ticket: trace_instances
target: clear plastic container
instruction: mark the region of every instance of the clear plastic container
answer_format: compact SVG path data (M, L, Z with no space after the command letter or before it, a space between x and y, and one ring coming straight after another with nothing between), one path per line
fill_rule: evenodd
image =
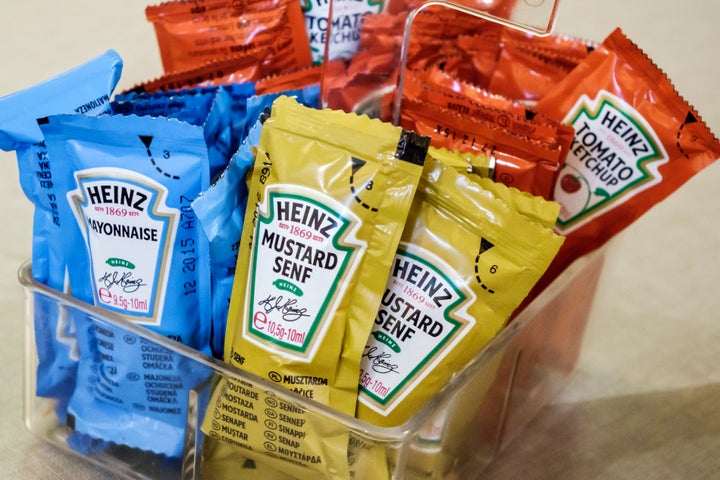
M209 400L217 381L232 380L263 392L266 400L270 398L300 415L332 426L368 446L382 448L383 467L392 479L447 478L468 479L476 477L558 391L564 385L575 368L604 256L601 249L576 261L544 291L434 397L403 426L392 428L380 428L342 414L147 330L107 311L85 304L33 281L29 263L20 267L19 278L27 294L25 390L25 419L28 429L39 437L86 460L129 478L192 479L206 478L208 442L199 426L213 410ZM184 444L181 457L174 458L116 445L97 445L77 440L74 430L56 415L58 400L36 396L37 345L46 345L48 338L36 337L36 322L42 322L44 312L54 311L59 315L81 315L97 328L112 332L129 342L141 342L164 351L193 370L201 380L190 386L185 405ZM232 470L238 478L257 478L239 468ZM312 472L303 478L322 478ZM361 459L355 469L364 471ZM282 462L272 464L282 471ZM117 424L118 429L133 427ZM256 408L268 409L259 402Z

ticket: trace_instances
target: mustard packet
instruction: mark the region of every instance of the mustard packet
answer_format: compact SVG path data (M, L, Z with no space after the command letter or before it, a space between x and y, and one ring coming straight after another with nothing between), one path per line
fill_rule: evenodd
M428 155L433 158L439 160L445 165L463 173L474 174L484 178L492 179L494 175L494 159L491 155L477 154L439 147L431 146L428 150Z
M522 213L466 176L432 158L427 162L387 283L362 360L357 417L374 424L389 427L401 425L415 413L499 331L551 262L563 241L551 228ZM505 190L500 194L518 196L516 192Z
M430 139L368 117L338 111L309 109L286 96L274 101L271 117L265 122L256 154L229 313L225 349L228 363L348 415L355 414L360 359L379 306L384 286L418 184ZM253 409L254 421L247 422L227 412L248 412L247 397L234 394L235 383L221 380L210 401L222 415L209 414L202 428L209 437L237 446L242 454L300 478L348 478L348 431L303 409L293 409L286 425L279 419L271 419L284 434L271 441L263 434L267 411L259 405ZM254 404L263 404L261 397L253 393Z
M543 198L493 180L494 176L494 167L495 161L493 155L475 154L431 146L428 151L429 156L440 161L446 166L452 168L458 172L466 174L472 180L480 185L488 194L493 195L517 209L521 213L532 219L552 228L555 224L559 214L560 206L557 202L548 201Z
M533 221L537 222L546 227L553 229L559 215L560 209L560 204L518 189L514 187L509 187L502 183L474 174L468 174L468 178L479 185L485 191L509 205L522 215Z

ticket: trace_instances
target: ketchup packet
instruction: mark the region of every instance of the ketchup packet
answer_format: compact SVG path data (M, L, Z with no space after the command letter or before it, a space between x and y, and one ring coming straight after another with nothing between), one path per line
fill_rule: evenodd
M539 141L554 149L558 148L562 151L558 162L563 162L568 150L574 131L571 127L532 111L508 100L502 102L500 97L469 86L462 88L462 94L456 93L442 84L438 85L431 82L439 75L426 76L423 72L408 72L405 77L403 96L442 107L476 119L486 121L498 128L506 130L533 140Z
M138 324L202 352L209 352L210 330L210 290L207 243L190 204L209 183L209 166L202 128L165 117L56 115L38 121L51 156L66 160L58 165L57 188L75 217L62 224L62 239L67 242L69 276L72 295L83 301L113 311ZM130 342L113 328L98 328L90 318L81 315L77 320L79 359L77 385L70 401L68 422L77 432L111 442L173 456L181 455L189 389L206 374L185 368L183 358L154 345L143 347L143 341Z
M21 188L34 205L32 251L32 274L34 279L59 291L65 290L67 251L62 242L61 223L71 220L71 215L65 206L56 185L57 162L49 155L36 119L52 114L77 112L87 115L97 115L108 111L110 99L120 77L123 64L118 54L111 50L71 70L28 89L0 98L0 148L7 151L16 150ZM52 302L36 295L34 308L35 332L37 342L38 364L36 375L36 395L58 398L61 412L74 387L77 357L74 327Z
M446 66L435 65L423 70L413 72L413 76L420 81L441 91L455 94L460 98L466 101L468 100L493 108L506 110L518 115L534 119L537 113L529 108L524 104L500 95L491 93L485 88L474 83L468 81L452 73ZM555 123L560 123L555 120L551 121Z
M326 42L329 35L328 52L330 59L349 59L357 52L360 41L360 32L365 16L372 13L379 13L384 5L382 0L337 1L333 3L332 19L330 16L330 1L301 1L313 62L320 65L325 57Z
M555 186L554 198L562 205L556 229L568 238L545 280L548 282L576 258L602 245L654 205L669 195L695 174L720 157L720 143L693 108L677 93L667 76L618 28L561 82L543 97L536 107L539 111L574 126L575 134L568 156Z
M176 90L184 88L200 87L205 86L252 82L273 72L268 66L266 58L268 53L267 48L260 48L242 55L209 61L197 67L185 70L168 73L157 78L140 83L127 92L145 92L152 93L158 91Z
M268 48L270 57L289 54L293 61L288 67L297 68L309 66L312 62L302 11L298 0L252 0L245 2L231 2L227 0L208 0L200 4L193 2L168 2L146 8L146 17L154 26L164 70L168 72L182 71L198 67L211 60L245 53L260 48Z
M532 139L518 133L509 128L503 128L484 119L478 119L429 103L414 99L405 99L401 111L401 125L405 128L414 130L421 134L431 136L434 146L492 156L495 160L494 171L495 179L505 184L551 200L555 183L563 158L567 153L554 139L546 141L538 139Z
M534 104L556 84L566 77L571 68L566 64L556 61L551 61L533 52L523 50L513 45L504 45L501 51L491 78L487 87L491 92L505 96L509 98Z
M265 77L256 82L256 91L258 95L269 93L281 92L291 90L295 90L319 84L322 78L322 66L313 66L287 72L283 72Z

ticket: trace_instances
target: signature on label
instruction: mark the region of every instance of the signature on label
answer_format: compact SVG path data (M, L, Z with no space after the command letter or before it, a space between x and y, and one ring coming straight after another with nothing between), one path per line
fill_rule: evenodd
M122 273L115 271L113 272L107 272L101 276L98 280L99 283L103 284L108 290L117 285L122 289L124 293L133 293L139 290L142 287L146 285L141 278L134 279L131 272Z
M269 314L274 311L280 311L284 321L290 322L294 322L304 317L308 317L307 309L299 306L296 299L286 299L282 296L276 296L268 295L268 297L258 302L258 306L262 307L265 313Z
M392 354L380 350L375 346L370 347L366 346L362 358L367 358L370 362L372 370L377 373L381 374L394 373L398 373L399 366L388 361L392 358Z

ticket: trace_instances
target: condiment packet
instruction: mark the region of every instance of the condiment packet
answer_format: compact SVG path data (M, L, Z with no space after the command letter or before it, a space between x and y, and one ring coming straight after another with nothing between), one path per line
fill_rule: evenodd
M87 115L97 115L108 111L110 98L119 80L123 65L122 60L115 51L111 50L73 69L28 89L0 98L0 148L7 151L16 150L21 188L34 206L32 252L32 277L58 291L66 291L66 249L62 243L61 230L61 218L69 215L56 184L57 163L48 154L41 131L35 119L52 114L77 112ZM53 301L36 296L34 302L34 325L37 345L38 365L36 372L36 395L58 398L58 412L61 417L75 383L77 356L74 326Z
M227 316L236 269L237 256L247 203L248 188L246 179L254 162L254 156L252 148L258 144L262 125L259 120L250 130L248 135L230 161L226 169L213 185L193 201L192 206L201 224L210 244L210 249L213 335L211 341L213 356L222 359L226 332Z
M574 259L599 247L705 167L720 157L720 143L693 108L678 94L665 74L618 28L591 54L537 103L538 111L574 126L575 134L569 153L555 186L554 198L562 205L556 230L568 238L551 269L538 287L538 291L568 266Z
M74 217L65 219L60 232L68 252L68 270L72 295L83 301L123 315L126 319L202 352L209 353L210 329L210 289L207 240L191 207L192 200L209 185L209 166L202 128L165 117L56 115L38 120L50 155L65 160L56 165L58 195L62 195ZM181 455L189 389L207 373L185 366L188 360L141 338L131 342L114 327L102 327L83 314L77 318L79 360L77 385L69 405L68 424L78 432L109 442L174 456ZM163 386L148 386L158 380Z
M289 68L298 68L310 66L312 62L301 6L297 0L253 0L242 2L230 2L226 0L207 0L200 4L193 2L168 2L146 7L146 18L154 25L163 66L166 73L193 69L215 59L245 54L249 51L268 48L270 57L287 56L293 60Z
M204 125L218 89L212 86L175 90L150 92L129 92L116 94L111 103L112 113L126 115L149 116L174 118L193 125Z
M301 89L315 85L319 85L321 80L322 70L322 66L314 66L270 75L256 81L256 91L258 95Z
M331 40L327 44L329 59L349 59L357 52L360 42L360 32L365 16L372 13L379 13L383 7L383 0L337 1L333 3L332 19L330 16L330 0L307 0L301 2L313 63L317 65L322 64L325 54L327 39Z
M220 59L211 60L197 67L185 70L167 73L157 78L146 81L136 85L125 93L142 92L153 93L158 91L177 90L184 88L211 86L217 86L225 84L241 84L255 81L273 72L267 61L268 49L262 47L244 54Z
M190 124L204 127L206 141L210 163L210 174L212 179L226 167L231 156L237 149L237 144L229 145L221 140L227 137L227 123L232 123L235 110L231 109L225 96L218 93L218 87L212 86L185 88L178 90L161 90L153 93L145 92L127 92L116 95L111 104L113 113L117 114L174 118ZM243 84L243 88L249 91L248 95L253 93L253 84Z
M557 143L556 138L534 139L513 130L510 124L506 128L482 118L478 118L416 99L407 98L403 101L400 118L400 124L421 134L431 136L434 146L479 154L491 155L495 159L494 178L507 185L547 199L551 199L555 181L567 151Z
M336 111L307 109L286 96L275 100L271 118L265 122L256 155L229 314L225 357L229 363L351 416L355 411L360 357L384 288L377 278L387 278L390 263L408 212L427 151L429 140L377 120ZM219 420L210 410L202 428L209 437L237 447L241 455L270 462L272 466L302 478L330 478L348 476L348 431L338 424L298 408L289 409L288 423L279 418L280 428L293 429L289 442L269 441L264 435L264 411L247 409L247 395L237 395L238 383L222 379L210 402L218 412L255 412L257 421ZM263 404L266 395L257 391L253 404Z
M499 43L500 47L492 73L485 87L491 92L532 106L579 64L595 47L594 43L567 36L553 34L546 37L533 36L513 29L503 29Z
M255 84L250 82L225 84L215 87L217 91L206 120L203 124L210 163L210 177L212 183L226 169L232 157L237 151L244 136L247 132L247 100L255 94Z
M482 349L502 326L550 262L563 240L551 231L559 208L557 204L473 174L465 174L448 162L454 152L432 149L423 174L373 329L366 346L361 367L358 418L385 426L396 426L408 420ZM456 427L450 419L450 411L465 408L458 399L444 405L418 432L417 440L410 445L406 464L403 468L411 478L431 478L448 471L452 460L446 441ZM357 470L373 472L368 478L380 478L388 463L383 446L351 442L350 458L361 457ZM492 384L493 365L488 362L487 379L472 387L482 399L481 391Z
M527 214L521 214L515 208L464 175L434 160L427 163L402 239L394 260L371 335L365 349L361 366L358 418L381 426L396 426L405 422L478 352L484 347L503 326L548 266L562 244L562 238ZM523 197L523 192L506 190L501 195Z

